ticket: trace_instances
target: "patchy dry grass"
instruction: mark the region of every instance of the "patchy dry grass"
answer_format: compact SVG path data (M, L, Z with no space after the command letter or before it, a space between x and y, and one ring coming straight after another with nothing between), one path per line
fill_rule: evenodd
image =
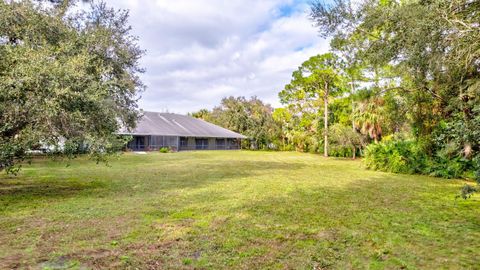
M467 201L453 199L463 182L418 176L396 175L364 170L360 161L328 159L315 155L295 153L207 151L140 155L126 154L106 167L84 159L72 161L70 165L48 160L37 160L26 166L17 177L0 174L0 268L74 268L209 269L227 268L246 269L262 268L279 269L385 269L462 269L479 267L480 243L480 200L476 197Z

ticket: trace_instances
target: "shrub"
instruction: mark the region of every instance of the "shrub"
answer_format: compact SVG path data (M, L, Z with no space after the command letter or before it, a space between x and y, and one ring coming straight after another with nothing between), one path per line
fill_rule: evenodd
M464 199L469 199L474 193L479 192L479 188L475 187L471 185L465 184L462 188L459 195L456 196L456 198L458 198L460 197Z
M367 146L365 153L365 164L367 168L389 172L414 174L415 173L428 175L445 178L465 178L470 179L480 177L480 164L476 164L475 160L467 159L456 152L452 151L450 147L445 147L436 151L432 155L428 155L427 146L420 141L412 140L392 140Z
M476 183L480 184L480 155L478 156L476 156L473 160L473 168L474 166L473 173L473 178L478 182Z
M468 175L470 171L471 167L471 161L459 156L450 157L444 156L440 151L433 159L429 160L426 173L430 174L432 176L446 178L470 178Z
M348 147L340 146L335 144L331 144L333 145L330 145L329 154L329 156L336 157L352 157L353 155L353 149L352 149ZM358 154L357 155L358 157Z
M163 147L159 149L159 152L162 153L169 153L170 151L170 149L166 147Z
M377 170L398 173L424 173L427 158L421 146L415 141L409 140L407 141L389 141L370 145L366 147L365 154L365 163L367 168Z

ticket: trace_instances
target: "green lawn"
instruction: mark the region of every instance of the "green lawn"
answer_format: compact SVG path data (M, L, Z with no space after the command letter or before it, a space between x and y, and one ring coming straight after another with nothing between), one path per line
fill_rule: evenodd
M163 269L167 268L304 269L428 269L480 269L480 195L468 201L453 199L463 183L457 180L446 180L420 176L397 175L364 170L361 161L326 159L318 155L278 152L205 151L168 154L151 153L147 155L125 154L107 166L83 159L73 160L68 167L65 162L38 160L25 166L17 177L0 174L0 269L9 268L61 269L68 268L116 268Z

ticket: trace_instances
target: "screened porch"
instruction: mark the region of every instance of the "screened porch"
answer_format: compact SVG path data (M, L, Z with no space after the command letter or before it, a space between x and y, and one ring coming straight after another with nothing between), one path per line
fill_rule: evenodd
M154 151L158 150L162 148L168 148L174 151L178 151L178 138L180 137L174 136L158 136L149 135L145 136L133 136L133 139L128 143L127 148L133 151Z
M166 136L162 136L144 135L146 136L135 135L127 145L127 149L133 151L156 151L162 148L168 148L174 151L197 150L237 150L241 148L241 140L233 138L212 138L190 137Z

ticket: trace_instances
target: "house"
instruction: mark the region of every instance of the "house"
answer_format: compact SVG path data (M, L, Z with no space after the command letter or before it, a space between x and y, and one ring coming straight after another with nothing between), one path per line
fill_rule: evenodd
M119 134L126 135L130 135L134 138L128 143L127 148L134 151L151 151L166 147L175 151L190 150L225 150L240 149L242 139L246 139L246 137L240 134L199 119L184 115L169 113L148 112L146 110L134 130L130 131L122 130Z

